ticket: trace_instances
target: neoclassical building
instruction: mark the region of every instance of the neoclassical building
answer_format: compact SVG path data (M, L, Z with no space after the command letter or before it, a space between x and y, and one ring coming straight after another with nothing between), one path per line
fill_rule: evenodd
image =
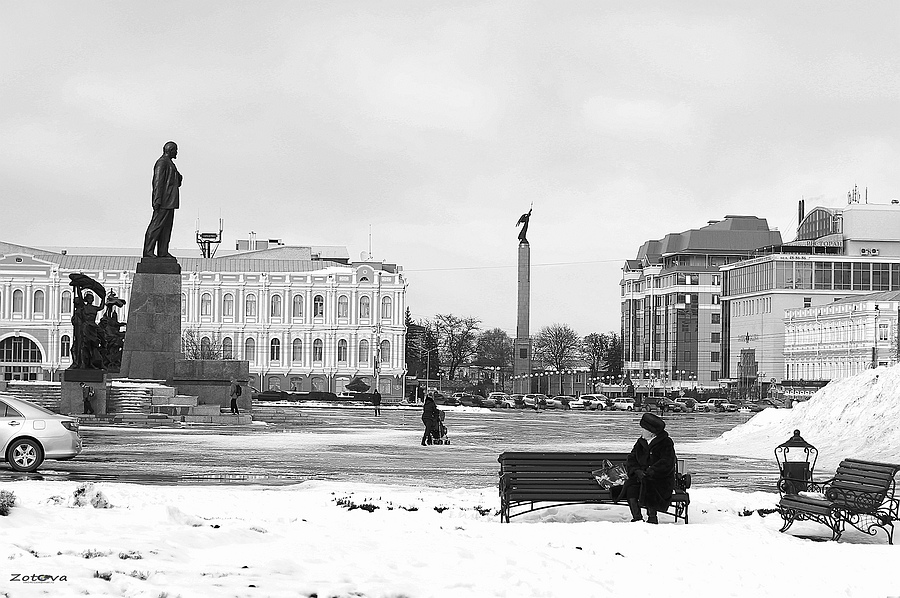
M354 375L360 375L387 397L402 397L405 372L405 302L406 280L399 265L370 261L352 262L333 247L279 246L252 251L240 251L214 258L178 257L182 268L182 329L186 338L196 340L207 353L226 359L245 359L250 362L251 385L262 388L340 391ZM128 301L135 268L140 258L133 252L109 250L105 256L75 249L53 251L0 242L0 375L3 379L58 380L61 371L70 365L72 295L68 275L82 271ZM128 322L128 304L119 319Z

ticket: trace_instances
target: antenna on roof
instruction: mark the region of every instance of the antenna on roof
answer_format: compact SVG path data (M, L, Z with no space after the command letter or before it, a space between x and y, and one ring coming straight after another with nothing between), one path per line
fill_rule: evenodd
M370 223L369 227L368 248L368 260L372 260L372 227Z
M208 232L201 233L200 230L199 218L198 217L196 232L196 241L199 247L203 258L213 258L222 239L223 225L223 219L219 218L219 229L218 233L214 232Z

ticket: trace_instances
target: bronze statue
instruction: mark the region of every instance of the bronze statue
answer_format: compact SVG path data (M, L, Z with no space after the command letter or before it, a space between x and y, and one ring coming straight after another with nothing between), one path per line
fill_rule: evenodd
M75 291L73 298L73 312L72 319L73 329L72 364L69 369L102 369L102 362L100 351L100 344L101 340L100 331L97 321L97 316L101 308L94 304L94 295L92 290L98 293L102 304L107 292L100 283L85 274L69 274L70 284Z
M102 334L101 341L101 353L103 368L110 372L120 372L121 362L124 345L125 333L122 329L126 324L118 320L117 308L123 307L126 302L117 296L114 291L110 289L105 303L106 309L100 320L99 326Z
M178 171L173 161L177 156L177 143L170 141L163 146L163 154L155 163L152 182L152 200L153 214L145 235L143 257L173 258L168 249L174 218L174 212L179 206L179 188L182 182L182 176Z
M516 224L517 228L521 224L523 225L521 230L519 231L518 238L522 243L528 243L526 236L532 209L530 208L528 213L523 214L519 219Z

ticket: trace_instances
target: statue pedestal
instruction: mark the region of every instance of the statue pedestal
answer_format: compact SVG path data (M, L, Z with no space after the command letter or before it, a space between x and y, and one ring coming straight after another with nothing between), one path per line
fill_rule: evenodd
M159 380L170 384L173 380L175 360L182 358L181 348L181 269L175 258L143 258L137 265L129 301L126 335L119 376L137 380Z
M96 369L68 369L63 371L61 384L60 413L66 415L80 415L84 413L84 405L81 382L94 388L94 397L92 401L92 406L95 414L102 415L107 414L107 390L105 382L105 371Z
M532 349L530 335L530 248L529 242L522 240L518 247L517 319L517 330L514 342L513 373L514 377L513 386L513 392L524 394L533 392L531 385L531 355Z

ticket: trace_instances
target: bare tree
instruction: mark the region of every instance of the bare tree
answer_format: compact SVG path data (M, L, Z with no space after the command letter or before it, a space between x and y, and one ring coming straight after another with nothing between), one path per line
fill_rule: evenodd
M597 377L605 373L608 365L607 356L610 345L610 339L608 335L604 333L591 333L584 337L582 345L582 350L584 358L590 365L591 377Z
M182 350L185 359L193 360L204 359L214 360L223 358L221 335L217 332L210 333L202 332L197 328L188 328L183 331L182 338Z
M438 340L442 355L441 360L448 368L448 379L453 380L458 367L476 354L476 347L477 335L481 321L476 318L461 318L451 314L437 314L434 321L434 325L438 335Z
M561 371L573 365L580 356L582 343L581 339L573 329L566 325L560 324L553 325L542 328L534 340L534 353L544 364L554 367L557 371Z

